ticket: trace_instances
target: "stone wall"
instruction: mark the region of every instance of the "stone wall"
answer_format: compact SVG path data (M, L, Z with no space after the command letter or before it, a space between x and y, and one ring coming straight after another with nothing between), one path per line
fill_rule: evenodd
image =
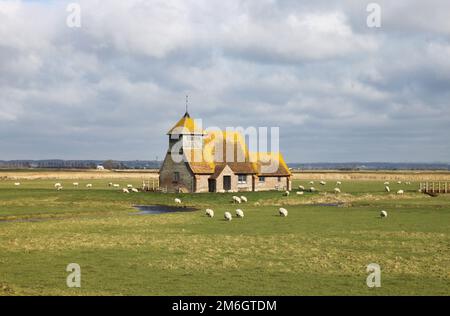
M196 192L209 192L208 180L210 177L210 175L197 175L195 176L196 180Z
M288 181L289 181L288 177L280 177L280 181L278 181L278 177L277 176L273 177L266 176L264 182L259 182L259 178L258 177L256 178L255 189L257 191L278 190L283 190L283 191L288 189ZM290 189L290 184L289 187Z
M166 156L160 171L160 188L169 192L192 192L194 187L193 176L189 168L185 162L174 162L169 152ZM180 178L178 182L174 182L174 172L179 172Z

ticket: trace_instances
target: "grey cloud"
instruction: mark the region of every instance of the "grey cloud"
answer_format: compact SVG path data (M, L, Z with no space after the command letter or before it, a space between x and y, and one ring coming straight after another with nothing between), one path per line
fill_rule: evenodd
M406 161L449 160L450 150L445 134L450 122L450 101L449 23L443 12L449 12L450 4L444 1L379 1L382 8L382 28L369 30L366 25L366 1L217 1L109 1L107 6L103 1L82 1L82 28L73 30L65 26L65 2L47 3L4 1L0 3L0 159L34 158L101 159L153 159L166 151L166 131L184 112L184 94L190 94L190 113L201 118L206 126L280 126L282 148L288 161L352 161L361 160Z

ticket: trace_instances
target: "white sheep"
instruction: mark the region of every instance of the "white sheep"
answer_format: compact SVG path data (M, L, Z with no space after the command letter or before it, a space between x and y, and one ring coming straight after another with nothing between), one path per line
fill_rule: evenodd
M205 213L207 216L212 218L213 216L214 218L214 211L211 209L206 209Z
M337 185L342 185L342 182L341 181L337 181L336 184Z
M315 192L316 191L315 187L310 187L309 191L310 189L310 192Z
M381 218L384 218L388 216L386 215L388 215L386 211L382 210L380 213Z
M390 191L390 187L389 186L385 186L385 191L389 193Z
M284 191L286 192L282 195L287 196L291 195L290 194L290 192L288 191Z
M322 185L326 185L326 182L324 181L320 181L321 186Z
M64 188L62 186L58 186L57 189L57 191L60 191Z
M127 188L131 189L132 187L133 189L133 185L129 184L128 183Z
M299 190L304 191L305 189L306 188L302 185L299 185Z
M108 184L109 187L113 186L113 183L111 182L109 183Z
M284 208L279 208L279 212L280 216L285 217L289 216L288 215L288 211Z
M310 181L309 184L312 185L314 184L314 181Z
M236 216L239 218L243 218L244 216L244 212L240 209L236 209Z
M130 193L128 189L127 188L123 188L122 191L124 193L130 194L128 193Z
M304 193L304 191L297 191L296 194L299 195L303 195Z
M247 203L248 201L246 197L245 196L241 196L240 198L242 201L243 202Z
M241 198L240 198L237 196L233 196L232 198L234 203L236 203L240 204L241 202Z
M86 184L86 188L91 188L94 186L91 184Z
M182 203L181 199L177 198L175 198L174 201L176 204L181 204Z
M57 188L63 185L60 184L62 183L55 183L54 187Z
M118 184L113 184L114 189L115 188L119 188L121 186Z
M75 182L74 181L73 186L78 187L79 185L79 183L78 182Z
M18 182L17 182L13 184L16 186L20 186L22 184Z
M230 221L232 220L232 216L230 212L225 212L224 215L225 220Z
M338 188L334 188L334 193L339 194L337 193L341 193L341 190Z
M137 193L139 192L139 190L135 188L131 188L131 191Z
M398 189L397 194L402 195L404 194L404 190L399 190Z
M397 184L402 184L402 181L398 181Z
M387 181L383 183L385 184L383 185L387 185L391 184Z

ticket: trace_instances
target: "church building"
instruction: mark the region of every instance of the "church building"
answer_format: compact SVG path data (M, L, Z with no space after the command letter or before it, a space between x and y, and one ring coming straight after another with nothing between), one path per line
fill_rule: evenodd
M169 147L159 173L159 179L160 187L167 192L230 192L276 190L291 190L291 174L280 152L250 152L241 133L225 131L214 131L206 132L196 126L195 122L186 111L183 117L168 131L169 141Z

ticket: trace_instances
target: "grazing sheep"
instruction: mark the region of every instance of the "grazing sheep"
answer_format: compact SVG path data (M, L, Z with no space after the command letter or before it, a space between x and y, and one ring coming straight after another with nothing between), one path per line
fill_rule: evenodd
M127 188L131 189L132 187L133 189L133 185L129 184L128 183Z
M212 218L213 216L214 218L214 211L211 209L206 209L205 213L207 216Z
M181 204L182 203L181 199L177 198L175 198L174 201L176 204Z
M383 185L387 185L391 184L387 181L383 183L385 184Z
M399 190L398 189L397 194L402 195L404 194L404 190Z
M389 186L385 186L385 191L389 193L390 191L390 187Z
M237 197L238 196L233 196L232 198L234 203L236 203L240 204L241 202L241 198Z
M310 181L309 184L313 185L314 183L314 181Z
M236 216L239 218L243 218L244 216L244 212L240 209L236 209Z
M248 201L246 197L245 196L241 196L240 199L243 200L241 201L246 203Z
M78 182L75 182L74 181L73 186L78 187L79 185L79 183Z
M135 188L132 188L131 191L137 193L139 192L139 190Z
M303 195L304 193L304 191L297 191L296 194L299 195Z
M92 188L94 186L91 184L86 184L87 189L88 188Z
M388 215L386 211L382 210L380 214L381 218L384 218L388 216L386 215Z
M54 187L57 188L63 185L60 184L62 183L55 183Z
M287 217L288 213L288 211L284 208L279 208L279 212L280 216L285 217Z
M62 186L58 186L57 189L57 191L60 191L64 188Z
M406 185L411 185L411 182L407 181L409 182L405 182Z
M128 193L130 193L128 189L127 188L123 188L122 191L124 193L130 194Z
M309 191L311 192L315 192L316 190L314 187L310 187Z
M299 185L299 190L304 191L305 189L305 187L301 185Z
M334 188L334 193L339 194L337 193L341 193L341 190L338 188Z
M16 186L20 186L22 184L18 182L13 184Z
M290 192L288 191L284 191L286 192L282 195L287 196L291 195L290 194Z
M336 184L337 185L342 185L342 182L341 181L337 181Z
M225 212L224 215L225 220L230 221L232 220L232 216L230 212Z
M402 184L402 181L398 181L397 184Z
M109 187L113 186L113 183L111 182L109 183L108 184Z
M115 188L119 188L121 186L118 184L113 184L114 189Z
M321 186L322 185L326 185L326 182L324 181L320 181Z

